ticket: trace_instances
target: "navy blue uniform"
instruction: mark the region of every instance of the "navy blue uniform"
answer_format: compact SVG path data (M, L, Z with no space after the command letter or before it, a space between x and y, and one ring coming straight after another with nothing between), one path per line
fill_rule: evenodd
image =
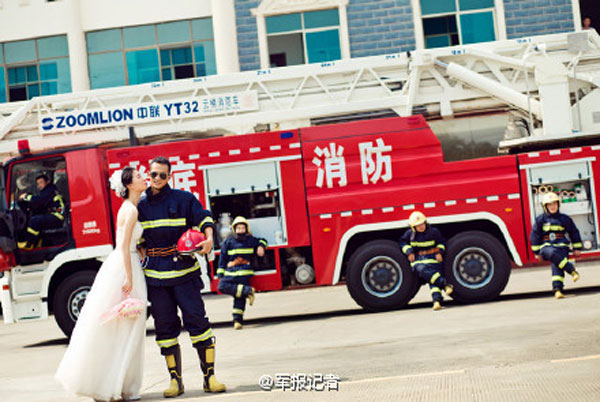
M536 254L541 255L543 259L552 263L552 286L554 291L563 289L564 285L564 272L571 273L575 270L574 266L569 260L569 253L571 245L575 251L583 248L579 231L570 217L557 211L557 213L553 214L546 213L539 215L536 219L531 232L530 239L532 251Z
M180 334L181 322L176 309L181 308L185 328L189 333L194 347L203 347L213 343L213 335L210 323L206 315L200 291L203 287L199 263L195 258L186 256L177 256L175 252L177 241L185 231L193 227L199 227L201 231L214 226L211 215L191 193L172 189L167 185L155 196L150 188L146 192L146 197L141 200L138 206L139 220L144 230L142 238L148 254L148 260L144 270L148 287L148 295L156 329L156 339L163 355L172 354L172 348L178 345L177 338Z
M419 276L423 281L429 284L433 300L436 301L443 301L441 290L448 284L442 274L442 264L436 260L435 255L439 253L443 255L445 251L445 241L438 229L427 225L425 232L419 232L409 228L400 239L400 246L404 255L415 254L415 260L411 263L411 267Z
M42 229L49 229L58 228L62 226L64 219L64 202L55 185L50 183L42 189L39 195L27 195L21 201L21 205L30 210L32 215L26 230L25 240L31 245L35 245L38 241Z
M221 250L217 274L220 278L218 289L221 293L232 295L234 297L233 310L233 320L242 323L244 313L246 304L246 299L252 291L250 284L250 279L254 274L254 270L250 263L259 246L263 246L266 251L267 245L266 240L249 235L236 235L234 234L223 242ZM229 263L237 260L241 262L233 266L228 266Z

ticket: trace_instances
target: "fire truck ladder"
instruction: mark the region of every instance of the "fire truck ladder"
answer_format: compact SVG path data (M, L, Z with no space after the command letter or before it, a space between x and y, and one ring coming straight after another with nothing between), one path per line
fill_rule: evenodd
M600 133L600 37L594 30L434 49L248 72L39 97L25 102L0 104L0 155L15 154L18 139L28 139L33 152L57 147L125 141L130 138L129 127L133 126L137 137L146 141L164 140L166 135L195 137L219 134L237 134L270 129L289 129L314 124L319 121L334 121L354 118L358 115L392 112L403 117L418 113L430 118L449 118L453 116L501 110L513 110L523 130L515 138L504 142L506 148L522 142ZM226 96L230 94L246 95L258 100L252 109L172 117L161 120L139 121L85 129L68 129L46 133L42 128L44 119L60 113L75 112L87 113L126 106L135 108L164 102Z

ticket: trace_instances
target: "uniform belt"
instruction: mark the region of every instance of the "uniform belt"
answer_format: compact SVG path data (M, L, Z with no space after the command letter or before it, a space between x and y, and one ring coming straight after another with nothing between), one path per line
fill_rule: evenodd
M564 238L565 236L564 234L560 233L551 233L551 234L543 236L543 240L546 241L551 240ZM552 236L553 235L555 236ZM555 238L552 238L553 237Z
M435 254L440 252L440 249L436 247L437 248L432 248L424 250L418 252L418 255L422 256L423 255Z
M146 254L150 257L157 257L168 256L176 254L177 250L175 245L172 246L163 248L156 247L158 248L150 248L146 250Z

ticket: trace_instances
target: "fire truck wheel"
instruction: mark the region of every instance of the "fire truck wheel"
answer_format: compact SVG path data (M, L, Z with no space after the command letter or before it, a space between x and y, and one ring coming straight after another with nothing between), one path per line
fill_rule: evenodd
M448 281L454 285L454 291L451 297L460 302L479 302L493 300L503 291L508 281L510 273L510 260L506 250L499 240L487 233L479 231L470 231L458 234L449 240L444 264L445 276Z
M410 265L395 242L388 240L376 240L367 243L357 249L352 255L347 266L346 277L346 284L353 299L367 311L380 311L401 308L407 304L414 295L418 286L418 281L415 275L411 272Z
M66 278L58 287L54 296L53 303L54 316L60 328L68 338L70 337L86 297L93 283L96 273L95 271L85 270L73 274Z

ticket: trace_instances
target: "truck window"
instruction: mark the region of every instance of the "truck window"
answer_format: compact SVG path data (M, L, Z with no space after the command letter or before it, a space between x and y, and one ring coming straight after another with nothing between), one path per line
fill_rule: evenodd
M455 161L480 158L482 157L497 156L499 142L503 140L505 131L508 123L508 113L484 115L456 118L445 120L444 119L427 121L429 125L440 141L441 143L445 161Z

